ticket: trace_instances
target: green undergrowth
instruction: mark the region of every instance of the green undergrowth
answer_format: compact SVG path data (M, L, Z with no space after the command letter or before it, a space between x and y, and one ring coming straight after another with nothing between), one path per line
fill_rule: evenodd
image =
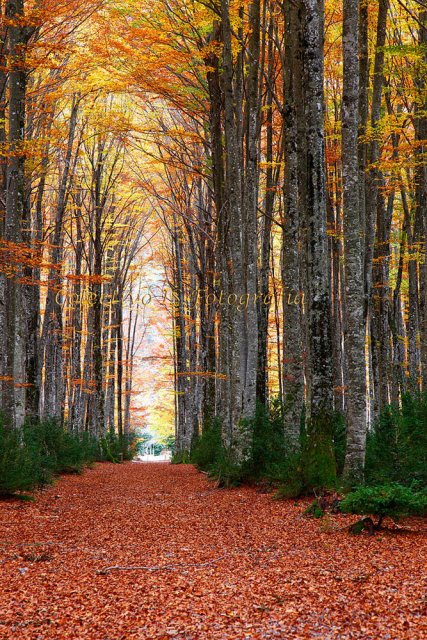
M412 487L404 486L397 483L390 483L376 486L360 486L346 496L340 503L340 511L344 513L358 514L363 517L351 525L349 529L352 534L359 534L366 529L371 536L377 530L381 528L384 518L390 518L396 522L402 517L413 516L427 516L427 492L417 488L417 483ZM373 518L377 519L375 523Z
M371 432L368 434L365 471L367 485L395 482L405 485L410 485L415 481L422 487L427 488L427 393L412 395L404 395L400 406L391 405L385 408L376 422Z
M360 485L360 479L352 484L342 479L346 443L345 420L341 414L320 414L300 428L300 439L297 447L291 448L284 435L284 417L278 401L273 401L268 409L259 404L254 420L246 421L243 426L250 434L250 450L241 455L239 463L232 444L228 447L224 444L221 423L218 419L210 420L189 452L179 452L172 461L190 463L216 480L220 486L233 486L243 483L268 483L276 499L291 499L306 495L347 495L343 504L343 511L351 503L361 514L370 513L372 509L371 499L374 494L400 496L399 510L403 513L415 513L424 500L423 496L427 488L427 394L403 397L401 406L387 406L368 434L364 485ZM322 516L322 510L318 504L311 515Z
M41 487L52 482L55 476L64 473L79 473L86 467L101 461L119 462L132 459L135 449L135 437L132 435L121 438L114 433L108 433L100 438L95 438L87 433L76 433L65 430L56 420L47 420L43 421L27 420L21 429L7 429L0 417L0 496L7 496Z
M255 483L266 481L277 489L276 498L292 498L321 489L330 489L335 487L337 469L343 466L343 449L342 440L343 422L341 416L335 415L328 420L322 415L322 432L317 423L306 431L301 430L299 446L295 450L290 447L285 438L283 426L283 415L279 403L275 399L268 408L258 404L255 417L241 425L250 435L251 447L238 458L232 444L227 447L223 440L221 423L219 419L212 419L205 427L189 453L182 452L174 457L173 462L178 463L185 462L194 464L199 469L218 481L220 486L235 486L241 483Z

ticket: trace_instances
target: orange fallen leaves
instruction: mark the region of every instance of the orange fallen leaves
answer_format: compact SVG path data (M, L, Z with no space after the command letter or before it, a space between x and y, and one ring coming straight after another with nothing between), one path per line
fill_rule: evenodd
M236 640L305 639L422 640L426 629L425 565L426 557L425 522L409 520L410 530L387 531L372 538L351 536L346 529L353 516L334 516L332 527L301 516L306 501L272 501L271 496L248 487L221 491L189 465L131 463L123 465L101 464L79 476L64 476L55 486L39 492L36 503L0 502L0 639L146 640ZM128 569L105 571L109 566Z

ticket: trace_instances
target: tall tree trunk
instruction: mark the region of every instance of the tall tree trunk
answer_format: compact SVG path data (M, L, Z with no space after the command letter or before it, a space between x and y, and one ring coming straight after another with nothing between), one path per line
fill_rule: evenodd
M49 273L48 290L41 338L45 371L43 397L43 409L42 413L46 418L55 417L62 420L63 416L64 402L63 356L62 352L63 328L61 293L61 277L57 270L62 261L63 247L63 230L64 220L69 194L69 182L72 166L73 146L77 124L78 102L74 97L70 118L67 143L63 169L60 176L51 254L50 259L52 266Z
M366 140L369 110L368 92L369 86L369 0L359 0L359 7L358 41L359 59L359 86L358 109L359 138L358 145L359 175L359 207L360 217L363 233L361 241L363 250L365 250L366 205L366 176L368 153L368 146Z
M5 294L5 381L3 393L3 405L6 423L10 427L17 426L23 419L24 407L22 393L19 386L25 383L23 354L25 349L22 288L18 281L22 273L22 265L17 254L17 247L22 241L22 227L25 203L25 155L23 151L25 138L25 117L26 75L25 62L26 40L25 28L22 24L24 16L24 0L8 0L6 4L6 17L11 21L8 28L9 62L9 122L8 141L9 149L6 174L6 196L4 237L10 248L5 260L13 267L14 275L6 279Z
M415 216L419 221L422 231L420 239L421 247L424 257L423 263L419 265L420 275L420 342L422 389L427 392L427 103L425 71L427 63L427 9L419 12L419 28L418 41L421 48L421 68L416 81L418 92L415 111L415 135L416 139L415 156L416 161L415 176Z
M331 437L331 419L333 408L333 390L331 323L331 300L328 247L324 134L324 99L323 84L324 62L323 52L324 38L324 6L322 0L303 0L302 47L304 74L303 80L304 100L304 126L306 133L305 165L306 169L303 188L305 210L307 276L307 327L309 359L308 371L309 375L308 385L310 394L309 411L309 447L312 455L311 482L328 484L333 481L335 474ZM320 449L323 463L319 464Z
M118 297L118 302L116 307L117 315L116 319L117 329L117 429L119 437L122 438L124 434L123 423L123 393L124 389L123 385L124 377L124 351L123 318L123 283L119 284Z
M23 239L29 250L33 263L25 266L24 271L25 284L23 290L24 319L26 352L25 357L25 377L26 381L25 408L25 415L39 419L41 370L40 359L40 286L41 272L40 265L42 254L42 238L43 234L42 217L36 203L36 208L33 215L31 206L32 190L32 172L26 178L26 192L23 223ZM47 159L44 155L42 159L41 175L37 191L37 196L42 206L46 175ZM31 141L36 134L33 117L27 118L26 135L27 141ZM29 111L33 111L34 107L30 100L28 107ZM48 143L45 147L46 154L48 151ZM48 119L51 114L47 113Z
M255 415L256 405L256 392L258 349L258 318L257 307L254 302L257 294L257 251L258 247L257 230L258 183L259 179L259 142L261 103L259 92L260 40L260 0L252 0L249 5L248 13L249 33L247 69L248 76L246 93L247 101L246 158L243 197L243 255L244 263L243 280L246 287L242 291L250 301L242 311L244 318L245 341L244 348L244 368L242 418L250 419Z
M78 432L83 431L82 400L82 389L83 385L81 360L83 320L82 299L82 287L80 278L82 274L83 244L81 213L82 202L81 199L81 193L78 191L74 197L75 211L74 217L76 228L75 253L75 271L76 281L73 286L73 290L75 302L72 312L72 342L71 349L70 382L71 391L68 409L68 419L69 429Z
M365 299L365 315L367 326L373 329L375 334L375 327L378 321L372 321L371 313L379 314L378 306L373 310L372 296L373 262L378 211L383 208L381 187L384 180L379 166L380 156L380 148L377 129L381 114L382 93L384 82L384 48L386 35L387 17L389 0L379 0L374 62L374 69L372 83L372 99L370 125L371 129L369 142L366 153L368 166L365 176L365 240L364 263ZM378 357L376 341L374 337L371 341L372 378L374 402L374 416L378 414L380 406L380 388L379 384L381 375L378 368Z
M7 160L6 153L7 134L6 127L6 108L7 104L6 97L7 80L6 59L6 54L7 44L6 39L7 33L4 20L4 12L5 8L3 0L0 3L0 242L3 246L5 229L6 187ZM5 374L5 291L6 287L5 262L0 258L0 408L3 408L3 378Z
M193 425L192 418L188 410L189 396L188 357L186 339L186 324L185 301L183 270L182 245L176 225L173 236L175 258L174 289L175 346L176 352L176 387L178 415L177 430L177 451L180 453L190 453L193 436L192 429Z
M236 69L236 86L233 81L234 71L229 1L221 0L222 29L224 42L223 51L223 70L224 112L226 185L224 206L227 214L222 216L223 228L221 232L224 250L220 268L222 281L221 288L228 301L229 297L240 295L244 291L243 272L242 236L245 232L242 226L242 179L241 170L242 166L239 116L242 112L241 93L239 89L239 73ZM250 444L250 435L243 429L239 429L242 409L242 388L246 371L244 318L243 314L237 312L235 304L227 304L222 307L224 312L221 319L221 345L223 373L226 377L223 384L222 407L223 436L226 444L235 446L237 456L241 457Z
M358 121L359 85L358 16L358 0L349 0L344 4L343 23L343 55L344 69L342 123L342 147L345 260L346 323L345 344L347 363L347 442L344 472L346 476L354 476L363 477L367 426L366 415L366 377L365 344L364 301L362 251L362 224L359 205Z
M301 418L304 401L304 375L302 354L303 350L301 308L298 304L289 304L288 297L290 291L299 289L300 285L301 241L300 230L303 214L301 210L300 183L301 177L299 173L300 159L304 152L304 142L299 136L299 128L302 124L302 63L300 46L301 32L299 21L299 9L296 4L289 2L285 4L285 30L286 34L285 53L285 93L284 116L285 169L284 180L284 226L282 238L282 275L284 332L283 355L284 429L287 442L292 449L299 448Z
M94 259L91 286L91 291L93 303L93 334L92 347L94 391L93 402L93 411L91 417L91 430L93 434L99 436L105 432L105 426L104 405L105 401L104 390L104 380L102 338L103 325L102 276L103 245L102 238L104 199L102 192L102 181L105 164L104 142L99 140L98 144L96 164L94 168L93 184L94 206L94 217L93 254ZM117 355L120 363L120 354Z

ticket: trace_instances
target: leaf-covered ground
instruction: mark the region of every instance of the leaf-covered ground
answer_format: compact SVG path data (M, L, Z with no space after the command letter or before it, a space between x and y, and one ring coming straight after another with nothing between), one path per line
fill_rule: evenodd
M142 639L209 640L254 639L327 639L417 640L427 637L426 531L424 522L411 520L404 523L411 531L385 532L372 537L349 535L344 526L353 519L342 515L325 522L302 518L303 503L273 501L271 496L248 487L221 491L191 467L162 464L131 463L124 465L102 464L80 476L67 476L37 495L37 503L0 502L0 638L17 639L129 640ZM114 566L140 568L127 570L109 569Z

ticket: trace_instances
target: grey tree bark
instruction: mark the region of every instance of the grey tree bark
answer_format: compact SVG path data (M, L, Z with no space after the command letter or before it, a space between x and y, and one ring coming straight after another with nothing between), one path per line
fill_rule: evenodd
M61 296L61 279L55 266L62 262L63 246L63 225L69 194L69 184L72 167L73 148L77 124L78 108L78 100L74 98L71 111L66 150L62 172L59 179L58 195L55 216L55 222L50 259L52 266L49 273L48 288L41 340L41 347L45 369L42 415L46 418L56 417L62 421L64 408L64 387L62 346L63 336L62 328L63 324Z
M82 275L83 255L83 240L81 214L82 200L80 190L77 190L73 197L75 208L74 220L75 224L75 269L76 281L73 287L76 302L73 307L72 314L71 360L70 365L70 374L71 384L68 405L68 423L69 429L78 432L83 431L82 398L83 377L82 372L82 337L83 321L82 298L82 288L80 277Z
M258 248L257 225L258 190L259 176L259 142L261 103L259 96L260 48L260 0L251 0L248 10L249 36L246 65L248 74L246 92L247 97L246 106L247 117L246 136L246 152L245 173L243 187L243 258L244 262L243 281L246 287L242 291L251 301L242 312L244 316L244 325L245 335L244 354L240 354L245 358L243 386L242 418L250 419L255 415L256 405L256 391L258 352L258 318L257 307L255 303L258 282L257 271Z
M324 125L324 6L322 0L302 0L301 48L303 63L303 76L302 80L304 115L300 128L304 136L305 147L301 154L300 165L302 169L300 191L305 214L302 226L304 239L302 280L305 284L306 303L305 326L307 345L306 385L307 389L307 427L308 441L306 453L306 468L307 482L314 486L328 486L335 481L335 463L332 445L333 389L331 319L331 290L328 246Z
M420 241L424 259L420 267L420 345L422 390L427 391L427 97L425 75L421 69L416 79L418 93L415 111L415 133L417 144L415 150L416 165L415 174L415 216L419 223L422 230ZM421 10L419 14L419 23L418 42L421 48L421 61L425 70L427 62L427 10Z
M6 39L7 33L4 22L5 8L5 4L2 0L0 3L0 150L5 150L7 138L6 123L6 91L7 83L6 54L7 44ZM5 374L5 296L6 281L5 270L5 262L0 259L0 369L0 407L3 408L3 378ZM6 174L7 166L6 155L0 152L0 243L4 242L4 236L6 197Z
M6 253L6 260L14 269L14 274L6 279L5 288L5 306L4 325L5 347L3 401L6 424L11 427L18 426L23 421L25 408L25 395L19 385L25 384L24 373L24 357L25 347L22 287L19 283L19 278L22 274L22 266L17 255L16 246L22 242L22 224L24 216L25 198L25 156L23 152L25 137L25 114L26 80L25 57L27 39L26 30L22 23L24 15L24 0L7 0L5 14L11 22L8 28L8 45L9 67L8 81L9 93L9 125L8 138L9 150L6 173L6 191L4 237L9 244L10 251Z
M301 26L299 20L299 8L296 4L288 2L285 6L285 31L286 35L284 63L285 84L284 125L285 168L283 185L284 193L284 226L282 238L282 275L284 332L283 347L283 383L284 429L287 442L292 449L299 449L302 410L304 405L304 379L302 325L302 304L289 304L288 297L290 291L299 291L301 279L301 248L302 238L300 232L304 215L302 208L303 199L300 194L300 186L301 176L299 171L301 159L305 154L304 139L299 136L299 129L302 125L302 59L300 46L301 34Z
M343 202L344 206L343 216L344 228L345 270L346 320L345 342L347 365L347 442L344 475L348 477L363 476L365 453L367 424L366 419L366 369L365 346L364 297L363 278L362 221L360 213L360 205L358 143L359 85L358 9L359 5L358 0L349 0L344 4L343 21L343 60L344 66L343 89L342 129Z
M236 68L236 81L234 82L234 68L232 48L232 33L228 0L221 0L221 8L223 39L223 75L225 154L225 199L224 206L226 213L222 221L225 227L221 231L225 255L221 261L221 288L225 296L239 295L245 289L242 279L243 265L242 237L245 232L242 223L242 167L240 125L242 110L241 93L239 85L239 74ZM244 315L237 312L235 305L224 305L221 321L221 340L223 344L221 349L223 373L226 377L223 382L221 417L223 424L223 437L226 445L235 447L238 458L242 456L244 450L250 446L250 435L239 428L242 409L242 393L246 367L245 346Z
M324 29L324 6L322 0L303 0L303 25L302 32L304 75L304 110L306 133L306 166L305 185L307 261L307 318L310 378L310 419L313 425L320 424L325 416L332 413L332 360L330 286L327 232L326 189L323 110L324 106L323 80L324 66L323 51Z

